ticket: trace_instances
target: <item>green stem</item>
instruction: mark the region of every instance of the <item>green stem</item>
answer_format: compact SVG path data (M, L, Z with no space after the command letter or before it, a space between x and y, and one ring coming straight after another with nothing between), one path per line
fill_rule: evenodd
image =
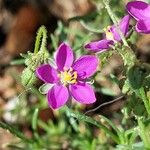
M36 133L37 129L37 122L38 118L39 110L40 109L36 108L33 114L32 123L32 128Z
M140 136L143 141L145 148L149 148L150 147L150 143L149 138L146 137L145 132L145 127L142 121L142 118L138 117L137 116L138 125L140 129Z
M98 127L99 128L100 128L105 131L106 134L110 135L110 136L112 139L113 140L118 144L120 144L120 140L119 140L118 136L117 136L111 132L108 128L99 122L98 122L90 117L84 115L77 112L78 113L74 113L73 111L66 107L67 109L67 111L69 111L70 116L75 118L81 121L84 121L94 125Z
M118 22L115 15L114 14L111 9L109 5L110 1L108 0L103 0L103 2L107 11L115 26L122 40L122 42L123 42L125 46L129 47L129 46L121 30L120 29Z
M2 122L0 120L0 127L9 131L14 135L26 142L29 143L33 143L34 141L33 140L28 138L23 135L25 134L23 134L19 131L10 125Z
M115 50L119 53L123 60L125 66L127 66L127 70L131 68L133 65L134 67L134 65L137 61L136 57L133 51L131 51L133 50L129 48L131 47L125 47L121 48L117 48L113 49Z
M34 51L35 55L39 50L45 50L46 48L45 49L46 45L47 33L46 27L45 29L45 26L41 26L38 31L37 33L35 45ZM42 37L42 42L41 40ZM41 42L41 47L40 45Z
M143 101L148 114L149 114L150 117L150 106L149 101L146 95L143 87L142 86L139 90L139 92L140 96Z

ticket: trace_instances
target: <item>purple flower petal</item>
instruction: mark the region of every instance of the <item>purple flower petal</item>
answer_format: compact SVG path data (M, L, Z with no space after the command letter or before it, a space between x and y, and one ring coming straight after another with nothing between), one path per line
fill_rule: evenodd
M121 20L119 24L120 29L124 36L126 36L128 32L129 26L130 17L131 16L127 15L125 16L121 19ZM121 40L121 38L118 32L116 27L114 26L116 25L113 25L110 30L111 30L112 34L113 32L114 40L119 41Z
M77 71L78 77L80 79L84 79L89 77L95 73L98 66L98 62L99 64L97 57L90 55L86 55L82 56L78 59L76 60L72 67L73 69L73 70Z
M139 20L137 24L136 25L136 31L142 33L146 33L146 34L150 33L150 20ZM150 18L149 17L149 19L150 19Z
M57 82L59 78L58 77L57 72L53 67L48 64L43 64L45 65L42 65L36 69L36 74L39 79L47 83L56 83Z
M65 104L67 101L69 97L68 89L64 86L62 85L54 85L51 90L50 89L47 95L49 106L53 108L54 109L60 108L61 106L65 105Z
M137 20L145 20L150 18L150 5L147 3L140 1L135 1L127 3L126 8L129 14L135 18Z
M81 103L86 104L90 104L95 102L96 100L95 94L93 89L89 84L85 83L78 83L76 84L70 85L69 89L70 89L71 94L74 98L76 100Z
M114 44L115 43L111 40L107 40L106 39L102 40L93 42L91 42L85 45L84 47L89 50L95 52L102 52L107 50L111 47L109 46Z
M62 43L57 50L56 55L56 65L57 63L58 70L63 71L64 67L69 68L70 68L72 64L74 59L73 56L73 52L69 45L68 45L64 43Z

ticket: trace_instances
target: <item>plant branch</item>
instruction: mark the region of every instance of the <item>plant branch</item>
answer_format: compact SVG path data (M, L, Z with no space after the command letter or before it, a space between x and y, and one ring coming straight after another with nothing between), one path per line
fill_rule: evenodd
M109 5L110 1L108 0L103 0L103 2L108 13L116 28L121 38L123 43L124 43L125 46L129 47L129 46L121 30L120 29L119 25L114 13L112 11Z

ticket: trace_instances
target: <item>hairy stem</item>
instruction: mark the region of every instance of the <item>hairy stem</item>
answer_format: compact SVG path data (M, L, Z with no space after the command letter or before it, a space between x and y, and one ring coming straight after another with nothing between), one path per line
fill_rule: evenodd
M47 33L46 27L45 29L45 26L41 26L38 31L37 33L35 45L34 51L35 55L39 50L43 50L43 52L46 48L45 49L46 45ZM42 37L42 42L41 40ZM40 45L41 42L41 47Z
M143 141L145 148L149 148L150 146L150 142L148 137L147 139L147 136L145 134L145 127L142 121L142 118L138 117L137 119L139 128L140 128L140 136Z
M115 26L121 38L124 45L128 47L129 47L129 46L123 34L120 29L119 25L114 13L112 11L109 5L110 1L108 0L103 0L103 2L107 11Z
M147 97L143 87L139 89L139 93L141 98L143 101L148 114L149 114L150 117L150 105Z

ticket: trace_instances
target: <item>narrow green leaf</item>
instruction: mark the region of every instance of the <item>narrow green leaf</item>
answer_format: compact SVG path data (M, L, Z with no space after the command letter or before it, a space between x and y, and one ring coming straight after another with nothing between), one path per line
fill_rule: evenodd
M44 122L40 120L38 120L38 126L40 127L48 133L46 134L51 134L49 126Z
M111 132L108 128L99 122L90 117L84 115L79 113L80 112L75 112L75 113L71 110L68 108L66 109L70 112L70 116L78 119L78 120L86 122L96 126L99 128L100 128L106 132L106 135L107 133L110 137L111 135L111 137L115 142L119 144L120 142L117 136Z
M50 36L52 43L53 48L56 49L57 49L58 45L58 37L57 37L52 34Z
M118 136L121 134L121 131L117 128L113 122L104 116L103 115L99 115L99 117L103 119L105 121L117 132Z
M111 89L107 88L102 88L100 89L101 93L105 94L103 95L115 96L115 94Z
M10 62L10 65L20 65L25 64L25 59L16 59L18 60L14 60Z
M34 141L33 140L28 138L24 136L24 134L15 128L8 124L4 123L0 121L0 127L7 130L13 134L14 135L26 142L29 143L33 143Z
M28 54L26 54L20 53L20 56L24 58L27 58L28 56Z
M36 108L33 115L32 122L32 129L35 131L37 128L37 122L39 109L37 108Z
M6 146L8 147L12 150L25 150L25 148L19 147L15 145L10 144Z
M110 74L110 77L112 81L118 85L119 85L119 81L117 77L113 74Z
M95 150L96 148L96 139L93 139L92 143L91 144L91 150Z

